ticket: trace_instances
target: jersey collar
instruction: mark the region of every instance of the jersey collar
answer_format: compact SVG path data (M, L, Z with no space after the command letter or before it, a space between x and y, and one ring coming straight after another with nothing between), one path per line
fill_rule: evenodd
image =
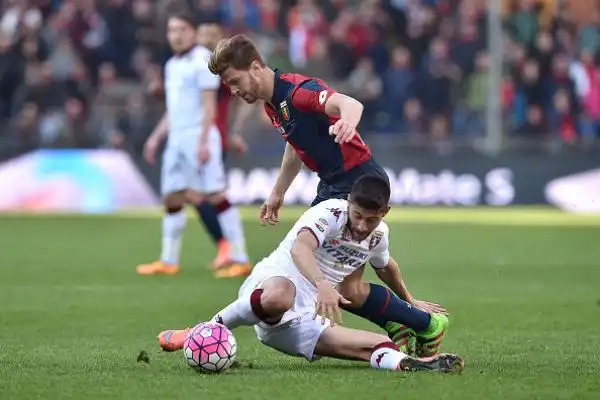
M275 67L274 72L274 78L273 95L271 99L271 104L275 107L287 97L289 87L289 83L281 78L281 71Z
M188 49L183 51L183 52L176 54L175 55L176 58L180 59L185 57L189 54L190 54L192 50L193 50L195 46L193 46Z

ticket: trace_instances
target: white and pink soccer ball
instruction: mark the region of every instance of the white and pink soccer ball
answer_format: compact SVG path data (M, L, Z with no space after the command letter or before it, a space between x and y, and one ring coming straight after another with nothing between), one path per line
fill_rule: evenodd
M183 352L188 365L202 372L222 372L229 368L233 363L236 357L237 346L235 338L232 333L228 328L221 324L213 322L207 322L205 323L200 323L190 330L184 343Z

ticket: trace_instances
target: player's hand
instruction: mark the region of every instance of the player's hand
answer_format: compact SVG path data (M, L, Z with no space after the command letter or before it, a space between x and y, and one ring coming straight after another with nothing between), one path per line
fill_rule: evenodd
M210 151L209 151L207 142L201 140L198 149L198 160L202 163L206 163L210 158Z
M238 134L235 134L230 137L231 147L235 150L240 154L243 155L247 152L248 147L246 142L242 136Z
M279 221L279 211L283 203L283 197L277 195L272 193L266 201L262 205L260 209L260 221L263 226L267 224L272 225L276 225Z
M348 305L352 303L343 297L328 281L322 281L317 288L317 299L315 309L315 313L312 318L315 320L318 314L322 317L321 322L324 326L326 318L329 318L331 327L335 325L336 321L341 324L342 322L342 318L340 305Z
M159 144L159 140L152 134L147 140L144 146L143 153L144 158L147 163L154 166L156 159L156 154L158 150Z
M447 315L449 314L447 310L442 306L438 304L426 301L414 300L414 306L420 309L429 313L439 313Z
M356 127L352 125L343 119L339 119L335 124L329 127L329 134L335 136L335 143L346 143L351 141L356 134Z

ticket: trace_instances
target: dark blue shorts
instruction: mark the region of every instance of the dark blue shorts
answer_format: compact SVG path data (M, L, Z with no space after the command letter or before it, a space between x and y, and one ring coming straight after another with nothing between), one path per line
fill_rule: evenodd
M316 205L323 201L330 199L347 199L348 196L355 182L363 175L374 175L382 177L389 183L389 178L383 167L378 164L373 158L372 158L364 163L346 172L335 179L327 182L323 180L320 181L317 188L317 195L313 201L311 207Z

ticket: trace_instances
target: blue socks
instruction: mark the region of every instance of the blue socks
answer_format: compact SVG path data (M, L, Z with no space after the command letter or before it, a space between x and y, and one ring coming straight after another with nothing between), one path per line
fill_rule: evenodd
M195 206L200 218L203 222L206 229L211 237L215 243L219 243L224 237L220 223L218 218L218 214L216 208L211 204L207 202L204 202Z
M401 299L387 288L383 286L371 283L370 286L370 293L363 305L357 308L344 306L343 309L363 318L367 319L384 329L388 322L394 322L402 324L417 332L423 332L427 330L430 324L431 318L430 314L413 306Z

